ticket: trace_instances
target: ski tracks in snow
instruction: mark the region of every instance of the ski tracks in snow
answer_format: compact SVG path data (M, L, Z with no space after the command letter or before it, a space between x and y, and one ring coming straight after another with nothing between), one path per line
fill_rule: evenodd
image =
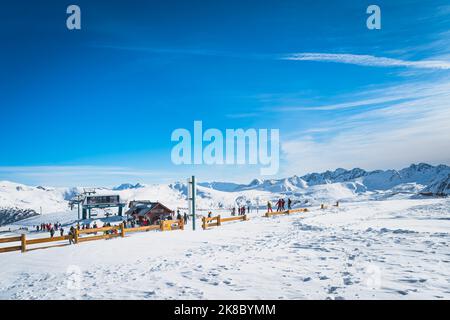
M101 263L101 259L92 258L92 262L71 273L63 272L46 272L18 271L9 283L0 285L0 297L15 299L253 299L362 299L386 298L391 299L450 298L450 268L449 233L415 230L414 225L402 224L402 216L419 221L428 217L444 218L442 210L450 208L449 201L433 205L417 206L413 202L396 204L381 201L355 204L329 210L313 210L302 215L280 216L270 218L254 217L249 222L233 222L211 230L170 234L157 244L165 249L152 252L152 244L136 256L118 255L115 262ZM111 250L120 243L126 246L128 239L114 239L103 243ZM150 241L156 234L147 233L135 241ZM77 252L75 247L65 259L72 262ZM65 248L58 248L59 252L64 253Z

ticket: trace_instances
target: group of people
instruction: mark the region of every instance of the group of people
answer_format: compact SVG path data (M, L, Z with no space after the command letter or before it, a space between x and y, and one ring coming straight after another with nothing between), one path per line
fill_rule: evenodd
M179 209L178 211L177 209L176 216L174 214L165 216L161 216L158 218L152 221L147 217L143 217L139 219L130 219L126 221L123 222L125 226L125 228L127 228L131 227L131 228L144 226L148 226L154 224L159 224L162 222L160 221L168 220L172 220L175 218L178 220L183 220L184 224L187 224L189 217L185 211L182 215Z
M51 237L53 238L55 234L55 233L59 231L61 236L65 235L64 234L64 230L61 224L61 223L58 222L53 224L51 223L42 223L39 225L35 226L36 230L36 232L49 232Z
M242 216L246 214L246 212L249 213L251 212L250 206L241 206L237 208L237 212L239 216ZM236 209L234 206L231 211L231 215L234 216L236 215Z
M277 208L277 212L285 211L286 209L286 202L284 199L280 198L276 203ZM289 197L287 200L287 210L291 210L292 208L292 201ZM271 201L268 201L267 205L268 211L269 212L273 212L272 205Z
M179 209L178 211L177 209L177 214L176 219L179 220L183 220L184 224L187 224L189 219L189 217L185 211L182 216Z

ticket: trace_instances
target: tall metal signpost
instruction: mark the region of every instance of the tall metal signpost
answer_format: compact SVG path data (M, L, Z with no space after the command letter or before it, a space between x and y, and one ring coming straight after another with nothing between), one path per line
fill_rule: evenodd
M192 215L192 223L193 229L195 232L195 228L196 216L195 209L196 187L195 176L191 176L193 177L187 179L188 197L188 210L190 215Z

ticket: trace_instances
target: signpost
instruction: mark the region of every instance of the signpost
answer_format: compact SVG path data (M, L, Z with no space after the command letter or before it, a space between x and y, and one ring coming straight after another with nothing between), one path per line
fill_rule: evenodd
M193 222L192 227L193 225L193 229L195 232L196 213L195 206L196 190L196 187L195 176L191 176L193 177L187 179L188 197L188 210L190 215L191 213Z

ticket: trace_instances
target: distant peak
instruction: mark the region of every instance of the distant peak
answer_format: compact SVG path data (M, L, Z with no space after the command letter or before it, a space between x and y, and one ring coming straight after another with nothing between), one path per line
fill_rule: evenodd
M263 184L263 180L259 179L254 179L250 182L249 186L255 186Z
M129 183L125 183L113 188L113 190L118 191L122 190L135 189L142 188L145 186L139 183L132 185L134 184Z

